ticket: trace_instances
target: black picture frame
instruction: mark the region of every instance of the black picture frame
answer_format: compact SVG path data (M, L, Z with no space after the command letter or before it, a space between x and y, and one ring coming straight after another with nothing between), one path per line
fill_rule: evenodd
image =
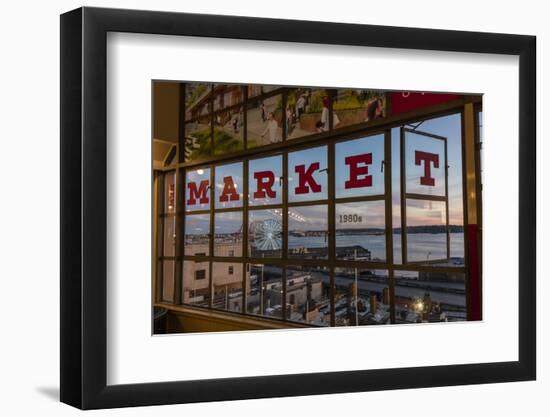
M96 8L85 7L61 15L61 359L61 401L82 409L90 409L321 394L534 380L536 376L536 110L536 38L532 36L288 20ZM108 32L120 32L343 45L515 55L519 57L519 218L519 361L505 362L265 376L107 386L107 252L107 181L106 38Z

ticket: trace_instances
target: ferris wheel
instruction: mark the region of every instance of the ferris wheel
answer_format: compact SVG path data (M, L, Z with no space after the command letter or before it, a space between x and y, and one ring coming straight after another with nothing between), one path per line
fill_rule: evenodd
M265 251L266 250L279 250L282 246L282 226L281 222L275 219L267 219L265 220L252 222L250 226L250 233L253 237L254 246L259 250Z

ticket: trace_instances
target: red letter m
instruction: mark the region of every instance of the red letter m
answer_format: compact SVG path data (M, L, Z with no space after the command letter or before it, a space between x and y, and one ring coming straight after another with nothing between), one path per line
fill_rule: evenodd
M209 201L208 194L207 194L209 182L208 180L201 180L198 190L195 182L190 182L187 184L189 191L189 198L187 201L187 205L196 205L196 199L199 199L199 204L207 204Z

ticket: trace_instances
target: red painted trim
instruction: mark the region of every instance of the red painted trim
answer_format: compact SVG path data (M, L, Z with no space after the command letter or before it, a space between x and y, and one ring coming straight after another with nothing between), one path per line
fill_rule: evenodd
M482 317L481 312L481 285L479 264L478 239L479 227L474 224L467 226L468 252L469 287L470 303L470 320L481 320Z
M417 92L397 92L391 93L391 113L394 114L411 111L422 108L444 103L458 99L463 96L452 94L426 93Z

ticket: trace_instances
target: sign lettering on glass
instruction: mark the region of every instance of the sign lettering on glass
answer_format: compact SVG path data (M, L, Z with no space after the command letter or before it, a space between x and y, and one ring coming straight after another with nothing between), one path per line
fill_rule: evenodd
M370 188L374 186L373 177L369 169L373 161L373 152L348 156L344 159L345 167L336 169L346 169L346 178L344 182L344 189ZM308 164L296 164L291 170L297 174L297 184L294 188L295 194L312 194L324 192L323 186L315 180L314 174L320 170L320 162L315 162ZM420 185L433 187L437 184L433 174L433 170L440 167L440 154L415 149L414 156L414 164L424 169L418 179ZM277 191L274 187L278 176L271 170L262 169L251 173L254 180L255 189L250 190L252 198L257 199L268 198L277 199ZM209 179L203 179L199 181L191 181L187 182L188 194L187 205L209 204ZM232 176L225 176L221 185L222 190L218 198L219 202L239 201L242 196L237 190L237 184Z
M427 186L435 186L435 178L432 177L431 172L431 167L433 163L434 168L439 168L439 155L434 153L425 152L417 150L415 152L415 165L420 166L424 165L424 175L420 177L420 184Z

